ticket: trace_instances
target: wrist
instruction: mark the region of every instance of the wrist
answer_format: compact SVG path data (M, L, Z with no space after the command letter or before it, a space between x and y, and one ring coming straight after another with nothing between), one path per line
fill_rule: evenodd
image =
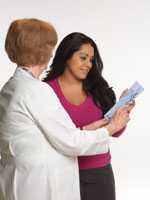
M104 126L108 131L110 136L111 136L116 132L116 128L113 124L109 123L108 125Z

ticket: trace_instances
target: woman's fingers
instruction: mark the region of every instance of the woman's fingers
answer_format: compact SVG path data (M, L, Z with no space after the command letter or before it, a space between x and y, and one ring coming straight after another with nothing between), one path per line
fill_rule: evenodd
M106 125L106 123L107 125L109 121L108 120L104 118L105 119L101 119L94 122L83 127L82 129L85 130L94 130L98 128L100 128Z
M121 94L119 99L126 95L128 91L128 88L126 88Z

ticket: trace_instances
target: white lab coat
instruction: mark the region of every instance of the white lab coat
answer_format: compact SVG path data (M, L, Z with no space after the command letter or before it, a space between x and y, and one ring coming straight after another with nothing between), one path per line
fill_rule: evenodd
M69 116L65 111L52 89L48 85L33 77L27 72L20 68L17 68L12 78L4 86L0 94L0 151L1 155L0 166L0 200L80 200L79 181L77 155L88 155L100 153L106 153L108 150L109 136L108 131L104 128L93 131L82 131L76 128Z

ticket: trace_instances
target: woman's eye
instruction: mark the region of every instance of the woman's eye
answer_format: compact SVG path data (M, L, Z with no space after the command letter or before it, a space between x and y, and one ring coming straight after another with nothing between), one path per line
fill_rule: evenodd
M86 60L86 57L79 57L83 60Z

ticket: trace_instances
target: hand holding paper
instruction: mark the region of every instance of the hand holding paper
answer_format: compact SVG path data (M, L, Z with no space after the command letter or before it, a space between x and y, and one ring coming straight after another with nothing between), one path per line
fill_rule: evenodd
M103 116L107 119L111 119L111 118L116 111L121 107L127 104L128 103L132 102L144 89L141 84L136 81L127 92L127 94L125 96L121 97L119 101Z

